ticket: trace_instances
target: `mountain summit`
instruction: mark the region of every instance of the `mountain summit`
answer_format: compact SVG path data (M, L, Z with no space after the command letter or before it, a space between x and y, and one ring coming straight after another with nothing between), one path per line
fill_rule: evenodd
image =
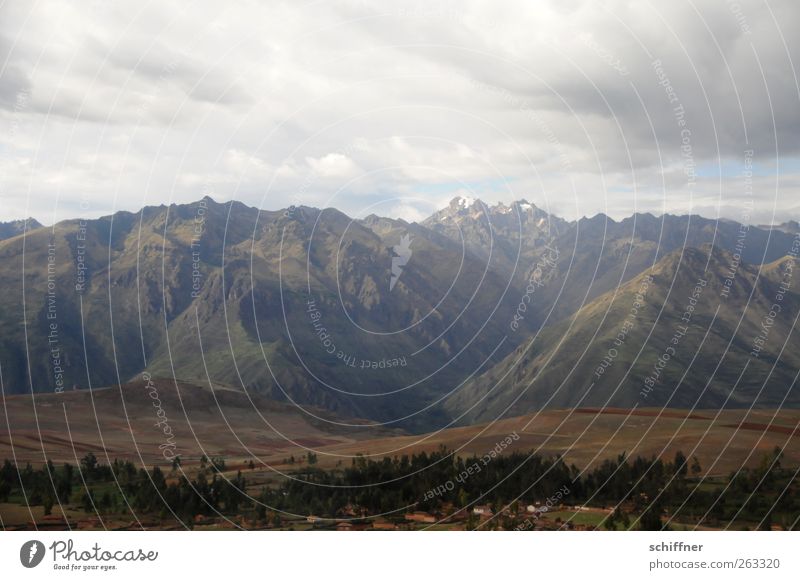
M523 199L507 205L500 203L490 207L480 200L457 197L450 201L447 207L431 215L422 225L453 240L471 252L499 268L515 270L531 261L535 253L550 241L566 231L568 223L559 217L549 214Z
M33 218L29 218L25 219L6 222L0 222L0 241L3 240L20 235L27 231L32 231L43 227L38 221Z

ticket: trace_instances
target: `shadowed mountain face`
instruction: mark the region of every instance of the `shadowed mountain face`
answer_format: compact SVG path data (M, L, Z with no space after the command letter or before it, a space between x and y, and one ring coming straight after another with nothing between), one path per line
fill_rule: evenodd
M446 404L453 415L466 414L470 420L483 420L505 414L515 415L547 407L564 408L584 406L714 408L785 405L792 407L800 406L800 394L792 387L800 365L793 328L800 313L799 290L791 285L797 266L796 258L785 258L761 268L740 264L734 278L730 277L737 264L730 253L707 246L701 249L688 247L671 253L644 272L581 308L570 317L546 328L489 371L471 382Z
M21 235L27 231L31 231L43 227L37 220L30 218L24 220L18 220L7 222L0 222L0 241L20 235Z
M147 208L136 214L122 213L88 222L68 221L1 244L0 263L7 283L0 311L4 331L0 350L7 392L44 391L106 385L129 380L145 369L155 376L179 376L187 380L221 383L256 390L291 403L322 406L347 416L419 421L419 411L455 383L475 372L493 352L497 361L513 347L493 318L506 299L509 283L449 239L416 224L387 220L379 231L334 210L298 207L278 212L263 212L237 204L218 204L207 198L191 205ZM393 250L405 235L410 252L392 285Z
M791 344L777 357L796 315L797 296L787 255L797 248L791 227L768 230L698 217L639 214L617 223L603 216L568 223L524 201L491 207L459 198L420 224L374 216L356 221L336 210L295 207L273 212L205 199L192 204L151 207L94 220L70 220L0 241L0 264L5 290L0 298L0 362L5 393L48 392L123 383L142 373L250 390L290 404L326 408L341 417L369 419L412 430L431 429L465 413L469 419L491 419L509 408L521 414L543 406L600 405L613 394L615 404L742 406L780 403L800 363ZM691 326L646 398L638 390L674 333L691 289L702 276L706 281ZM586 385L630 315L630 305L647 279L646 302L620 351L590 391ZM760 357L748 355L779 290L788 283ZM747 361L747 368L734 391L729 392Z

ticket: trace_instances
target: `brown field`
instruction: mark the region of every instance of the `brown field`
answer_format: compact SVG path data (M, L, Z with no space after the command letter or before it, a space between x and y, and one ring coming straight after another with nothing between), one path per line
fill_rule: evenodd
M691 413L674 409L589 409L544 411L539 414L505 419L489 424L453 428L422 435L409 435L378 427L340 427L312 417L296 408L229 389L202 387L169 381L155 381L159 401L174 435L175 451L190 470L202 455L225 457L229 471L248 467L251 459L256 467L247 478L256 484L298 467L309 449L318 454L320 468L348 464L357 453L376 458L436 450L441 444L463 455L484 454L512 432L520 436L503 453L535 451L547 455L561 455L581 468L624 453L629 456L662 454L671 459L677 450L697 456L706 473L723 475L744 465L756 465L763 453L777 446L785 448L784 465L800 465L800 410L757 410L695 411ZM171 465L159 447L170 440L157 425L156 407L143 384L129 384L121 387L35 396L35 409L30 395L8 396L3 399L4 416L0 417L0 458L37 465L49 460L74 463L91 450L103 463L116 458L129 459L138 465ZM286 461L292 454L298 460L292 467ZM336 421L320 410L312 412Z
M505 451L536 451L545 455L562 455L567 461L583 468L607 458L615 458L622 453L631 456L663 455L671 460L677 450L681 450L688 455L696 455L707 472L713 475L730 473L745 464L751 467L760 461L762 454L778 446L784 448L784 465L800 465L800 411L794 410L754 410L746 417L746 410L725 410L716 417L717 411L705 411L688 414L679 410L638 409L634 411L619 409L581 409L577 411L559 410L501 420L493 424L454 428L428 435L385 438L328 447L324 450L331 453L353 454L357 452L377 455L429 451L444 445L464 455L481 454L491 449L508 434L516 432L520 438Z
M293 407L231 389L202 387L157 379L154 389L146 390L144 384L128 384L121 387L40 395L35 395L35 408L31 395L6 396L2 400L3 413L0 417L0 460L7 458L21 464L28 462L38 465L49 459L55 462L75 462L91 450L102 463L125 458L138 464L168 466L172 463L164 454L165 449L179 455L190 464L204 455L249 462L277 456L306 454L306 450L351 443L378 432L383 436L391 435L391 430L334 427ZM164 412L161 420L157 414L153 392L157 394L157 403ZM318 409L309 410L325 418L326 413Z

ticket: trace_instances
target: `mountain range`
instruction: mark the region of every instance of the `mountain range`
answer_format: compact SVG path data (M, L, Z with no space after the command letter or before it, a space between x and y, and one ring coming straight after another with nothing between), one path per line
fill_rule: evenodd
M155 206L90 220L67 220L45 228L35 221L0 224L0 271L5 287L0 299L0 368L4 393L55 392L135 382L141 374L248 391L307 410L322 409L349 425L369 420L415 432L556 408L591 406L748 407L799 406L800 398L792 387L800 365L793 329L800 305L794 270L800 237L795 221L769 228L692 216L637 214L617 222L603 215L568 222L525 200L493 206L459 197L419 224L373 215L356 220L335 209L294 206L278 211L259 210L234 201L220 204L208 197L193 203Z

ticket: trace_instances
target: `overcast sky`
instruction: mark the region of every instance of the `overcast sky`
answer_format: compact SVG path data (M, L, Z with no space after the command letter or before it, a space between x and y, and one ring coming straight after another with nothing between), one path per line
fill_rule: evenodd
M413 2L350 0L335 2L154 2L117 0L90 2L10 0L0 10L0 221L32 216L47 224L77 216L92 217L154 204L192 201L206 195L274 210L291 205L335 206L356 218L372 213L413 220L423 218L458 194L494 202L524 198L567 219L603 212L617 219L638 211L703 214L762 224L800 218L800 52L800 1L628 1Z

